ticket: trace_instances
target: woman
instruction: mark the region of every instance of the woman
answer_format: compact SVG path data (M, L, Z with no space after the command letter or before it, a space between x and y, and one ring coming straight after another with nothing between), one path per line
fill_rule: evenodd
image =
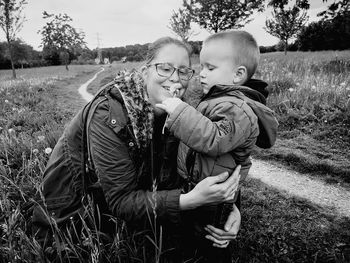
M42 192L45 205L34 208L33 224L40 240L50 240L53 227L57 226L64 229L68 227L68 222L78 217L86 217L83 205L90 196L96 208L97 226L103 232L111 234L116 229L109 219L111 215L124 220L130 229L139 230L150 229L150 218L156 218L157 224L161 225L168 236L178 236L172 240L177 240L181 227L181 218L182 212L199 206L232 200L236 189L234 182L236 175L228 178L228 174L223 174L205 179L187 194L181 193L181 188L184 184L176 173L176 161L178 141L163 129L166 113L153 106L172 96L169 91L175 85L182 85L177 90L178 97L182 96L193 74L190 64L190 53L186 45L176 39L162 38L150 45L145 65L141 70L141 75L136 72L131 74L121 73L119 77L104 87L91 103L79 112L66 128L54 149L45 171ZM235 238L240 224L240 215L238 210L234 209L225 227L227 231L209 227L208 237L216 247L226 247L229 241ZM182 257L176 251L169 257Z

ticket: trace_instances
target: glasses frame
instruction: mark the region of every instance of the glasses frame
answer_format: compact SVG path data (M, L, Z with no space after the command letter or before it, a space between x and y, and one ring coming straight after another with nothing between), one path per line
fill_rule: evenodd
M182 79L179 73L180 68L175 67L172 65L168 63L155 63L153 64L148 64L147 67L154 66L155 66L157 74L162 77L170 78L174 73L176 70L180 79L184 81L188 81L194 76L195 72L195 70L191 68L187 67L186 68L190 70L191 74L188 79ZM159 65L166 65L164 64L171 66L173 68L173 72L168 76L163 75L159 73L158 68Z

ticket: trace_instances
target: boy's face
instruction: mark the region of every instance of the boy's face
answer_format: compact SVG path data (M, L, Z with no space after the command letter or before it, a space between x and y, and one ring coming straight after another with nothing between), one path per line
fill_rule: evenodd
M204 43L202 49L200 53L200 62L201 66L200 79L202 88L204 94L207 94L211 88L215 85L219 84L226 85L232 85L233 83L235 73L237 66L234 62L234 53L232 44L228 40L224 39L214 39Z

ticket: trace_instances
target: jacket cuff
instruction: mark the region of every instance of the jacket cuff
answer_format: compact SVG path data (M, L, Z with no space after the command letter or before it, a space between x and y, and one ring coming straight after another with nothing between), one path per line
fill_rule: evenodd
M172 126L174 123L184 110L185 108L189 106L187 103L183 102L182 101L168 117L166 123L166 127L170 130Z
M179 204L180 195L181 193L181 189L176 189L168 191L167 190L168 194L166 196L165 200L165 204L164 204L167 210L166 212L166 216L167 216L169 221L174 224L179 224L181 221L181 216Z

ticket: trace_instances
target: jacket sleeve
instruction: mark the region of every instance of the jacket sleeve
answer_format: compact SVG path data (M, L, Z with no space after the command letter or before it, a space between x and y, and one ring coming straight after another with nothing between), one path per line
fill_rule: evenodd
M200 112L191 106L184 102L182 102L174 111L169 117L167 121L167 126L174 134L178 138L188 146L198 152L209 155L214 157L230 151L244 143L249 136L252 129L252 123L255 116L247 113L247 108L242 107L242 105L227 102L219 103L212 108L209 113L209 118L205 116Z
M118 137L117 132L107 125L109 111L108 102L100 104L93 116L89 126L89 135L91 154L95 169L109 208L114 216L121 218L130 223L135 224L147 222L147 220L154 218L154 212L161 223L163 221L173 223L178 223L180 218L179 201L180 189L165 191L148 191L138 186L136 169L129 153L127 143ZM126 122L124 113L122 111L118 116L123 116L118 120L113 122ZM120 127L123 127L123 123L120 123Z

